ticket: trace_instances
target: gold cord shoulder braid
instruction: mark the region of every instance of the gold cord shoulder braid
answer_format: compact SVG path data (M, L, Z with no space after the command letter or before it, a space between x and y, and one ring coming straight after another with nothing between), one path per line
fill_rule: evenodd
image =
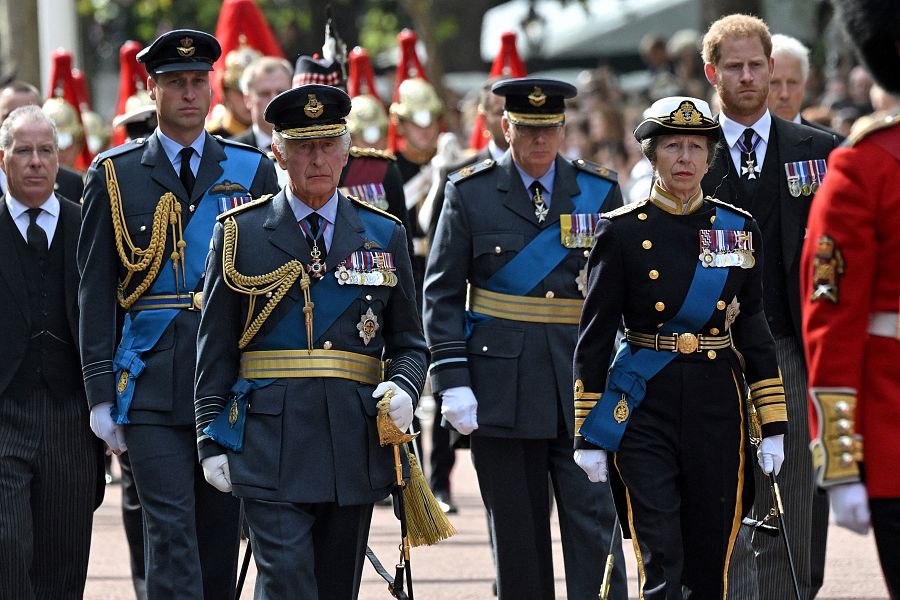
M300 278L304 295L308 295L309 278L301 262L295 259L284 264L276 270L266 274L250 276L239 273L234 265L238 241L238 226L232 215L224 221L223 270L223 279L230 289L242 294L250 296L248 314L238 346L242 349L250 342L294 283ZM271 296L258 315L252 318L257 297L271 292Z

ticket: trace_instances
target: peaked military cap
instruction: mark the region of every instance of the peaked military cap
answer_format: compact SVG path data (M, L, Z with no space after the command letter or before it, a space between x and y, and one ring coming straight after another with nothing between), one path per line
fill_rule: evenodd
M522 126L561 126L565 120L565 99L574 97L577 92L575 87L562 81L539 78L525 77L499 81L492 86L491 90L494 94L505 97L505 114L509 122Z
M267 106L264 113L265 120L274 125L274 130L278 132L286 139L310 139L341 136L347 129L345 118L351 110L351 98L341 89L329 85L309 84L299 86L278 95Z
M168 32L160 36L149 46L140 51L136 57L137 61L145 65L147 71L151 74L159 74L178 71L213 71L213 63L221 56L221 48L216 38L207 33L199 31L186 29L180 29Z
M662 135L699 135L718 139L721 133L720 124L712 116L710 108L707 102L696 98L681 96L673 96L660 99L653 103L644 113L644 119L637 127L633 133L638 142L651 137Z
M300 55L296 61L293 82L294 86L309 84L320 84L344 88L346 83L341 65L338 61L321 59L304 55Z

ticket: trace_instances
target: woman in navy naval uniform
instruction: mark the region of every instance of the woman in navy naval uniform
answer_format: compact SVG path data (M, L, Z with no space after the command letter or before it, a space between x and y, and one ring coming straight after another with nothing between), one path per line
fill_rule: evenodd
M744 389L746 384L761 425L760 464L767 473L780 470L787 414L773 340L764 317L762 301L760 230L750 214L703 195L699 184L713 157L720 129L703 100L670 96L655 103L634 133L656 174L650 198L603 215L589 260L588 291L581 319L574 362L576 427L575 460L592 481L607 481L607 452L613 464L611 482L626 536L630 534L637 559L642 599L725 598L728 560L746 507L744 488L752 485ZM617 327L624 316L625 336L610 366Z

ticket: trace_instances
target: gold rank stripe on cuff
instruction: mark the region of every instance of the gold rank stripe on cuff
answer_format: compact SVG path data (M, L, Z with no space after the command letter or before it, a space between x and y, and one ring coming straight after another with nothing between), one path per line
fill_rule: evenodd
M778 377L761 380L750 384L749 385L751 392L758 389L774 385L783 387L783 382L780 374Z
M579 323L583 303L583 299L561 299L511 295L489 291L473 286L469 286L468 307L471 311L493 317L517 321L551 324L566 324L575 325Z
M581 437L580 428L586 418L591 411L597 404L597 400L576 400L574 404L575 410L575 436ZM590 394L590 396L596 396L599 398L600 394ZM583 393L581 398L588 396L588 394Z
M241 354L240 376L247 379L290 378L301 378L320 377L348 379L375 386L383 380L383 362L375 358L351 352L318 349L309 351L304 350L251 351Z
M788 418L783 381L780 376L750 383L750 398L757 412L761 425L779 422L786 422Z

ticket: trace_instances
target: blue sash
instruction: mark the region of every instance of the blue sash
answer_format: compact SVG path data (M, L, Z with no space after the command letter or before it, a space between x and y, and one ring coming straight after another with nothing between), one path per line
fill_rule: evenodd
M512 259L486 281L483 287L487 290L511 295L524 296L553 271L566 257L571 249L560 244L560 226L558 222L543 230L536 236ZM575 177L582 193L572 199L575 209L572 214L585 213L597 213L613 184L608 180L580 172ZM493 317L467 310L465 332L467 340L471 336L475 325L488 321Z
M116 405L110 410L114 420L121 425L129 423L127 415L133 399L136 380L146 367L140 356L154 347L181 309L150 309L134 313L130 311L125 317L121 339L114 358L114 366L116 370ZM184 280L186 284L184 289L178 289L174 276L169 273L164 264L147 293L152 295L182 293L196 290L205 268L205 263L213 230L219 211L219 200L207 191L198 204L183 234L186 244L185 251ZM240 183L248 190L262 159L261 154L225 145L226 158L222 179Z
M680 354L672 352L662 352L642 348L633 353L629 344L623 339L609 371L606 388L597 404L586 417L580 429L581 435L591 443L607 450L616 451L631 416L644 399L647 382ZM698 259L694 275L685 300L677 314L660 328L660 334L667 334L698 331L709 319L716 303L710 301L720 296L729 273L729 268L704 268ZM714 229L732 230L743 229L744 218L732 211L717 207ZM621 423L614 419L614 410L623 396L628 404L628 417Z
M242 448L244 428L250 392L270 385L276 379L248 379L240 377L230 391L228 403L237 405L237 418L234 424L230 423L231 411L229 405L202 431L223 447L239 452ZM350 306L359 295L358 285L339 285L336 277L328 275L312 286L310 294L314 304L313 341L317 341ZM254 342L248 350L292 350L306 347L303 302L297 302L263 339ZM359 213L368 238L374 240L383 248L389 248L395 222L362 208Z

